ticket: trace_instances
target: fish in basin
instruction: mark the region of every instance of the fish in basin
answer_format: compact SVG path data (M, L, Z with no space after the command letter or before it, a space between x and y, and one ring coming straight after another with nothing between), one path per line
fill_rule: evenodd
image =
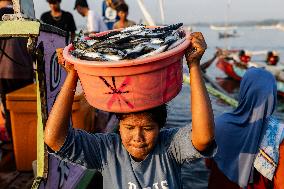
M148 28L143 25L137 25L129 27L119 31L118 30L114 30L107 33L99 36L95 35L91 35L86 39L81 31L79 36L73 43L73 50L70 51L71 55L75 57L83 60L96 61L116 61L128 59L132 59L143 58L155 55L174 48L182 43L185 39L185 32L181 29L183 25L182 23L168 25L167 26L154 28Z

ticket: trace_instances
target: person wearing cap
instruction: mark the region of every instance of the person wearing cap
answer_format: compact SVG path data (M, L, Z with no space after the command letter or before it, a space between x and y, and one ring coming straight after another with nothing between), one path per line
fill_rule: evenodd
M87 33L96 33L108 30L108 29L103 20L101 16L94 11L90 9L86 0L76 0L75 4L74 9L76 9L81 16L86 17L87 17Z
M71 35L71 41L73 41L75 37L76 26L75 23L74 19L71 13L61 10L60 4L61 2L61 0L47 0L47 3L48 1L50 7L50 11L46 12L42 14L40 19L45 23L55 26L69 33L70 31Z

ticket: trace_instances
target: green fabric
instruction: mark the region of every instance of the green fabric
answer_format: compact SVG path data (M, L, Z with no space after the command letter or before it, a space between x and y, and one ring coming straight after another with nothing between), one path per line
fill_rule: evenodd
M84 176L83 177L80 181L76 187L76 189L83 189L87 188L87 187L91 181L95 173L95 171L90 169L87 169L85 172Z
M35 21L22 21L16 20L18 21L0 21L0 37L22 37L37 36L39 35L40 23L41 22Z

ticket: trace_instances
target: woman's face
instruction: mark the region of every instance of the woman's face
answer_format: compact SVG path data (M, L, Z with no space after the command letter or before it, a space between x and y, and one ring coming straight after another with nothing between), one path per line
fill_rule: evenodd
M122 142L127 151L128 151L135 161L141 161L145 159L148 154L152 151L156 143L156 141L158 137L159 132L159 128L158 124L153 121L147 114L148 113L142 113L140 114L131 114L126 117L122 120L120 122L120 129L119 129L121 137Z
M120 11L117 13L120 19L122 20L126 20L128 13L123 11Z

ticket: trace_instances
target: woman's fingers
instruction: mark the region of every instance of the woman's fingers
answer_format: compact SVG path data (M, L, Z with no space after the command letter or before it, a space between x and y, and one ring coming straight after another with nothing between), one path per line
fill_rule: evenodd
M68 73L69 71L74 69L74 65L66 61L63 56L63 48L59 48L57 49L56 50L56 51L58 59L58 62Z
M63 56L63 48L57 48L56 51L58 59L58 62L59 64L64 66L64 61L65 63Z
M187 50L186 49L185 55L188 63L195 62L199 62L207 47L207 45L201 32L195 32L190 35L191 40L191 44Z

